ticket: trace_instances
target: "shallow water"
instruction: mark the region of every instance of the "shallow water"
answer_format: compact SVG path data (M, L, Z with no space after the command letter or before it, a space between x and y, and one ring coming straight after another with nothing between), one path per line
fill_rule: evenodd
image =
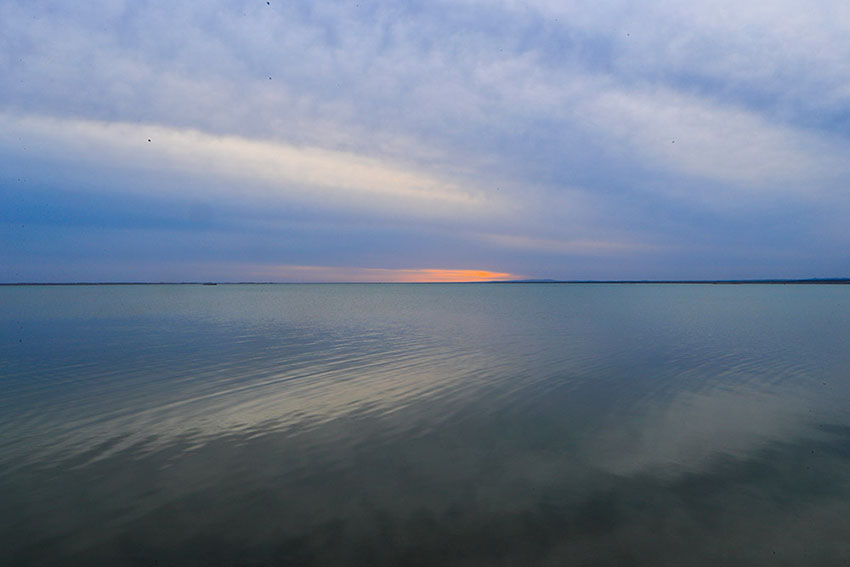
M842 565L850 562L850 295L849 286L721 285L375 284L371 285L281 285L0 287L0 564L5 565L717 565Z

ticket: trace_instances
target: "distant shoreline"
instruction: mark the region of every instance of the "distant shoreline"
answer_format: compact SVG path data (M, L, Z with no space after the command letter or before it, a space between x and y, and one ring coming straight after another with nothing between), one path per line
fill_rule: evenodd
M639 284L740 285L850 285L850 278L810 278L808 279L778 279L694 280L526 280L467 282L201 282L42 282L28 282L0 283L1 287L50 286L136 286L181 285L213 286L218 285L348 285L359 284L381 285L392 284L397 285L418 284L463 284L552 284L575 285L602 284L606 285L617 284Z

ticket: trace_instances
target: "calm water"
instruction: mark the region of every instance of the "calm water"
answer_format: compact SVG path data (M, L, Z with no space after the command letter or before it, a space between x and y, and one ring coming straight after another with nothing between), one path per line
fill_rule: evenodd
M0 294L0 565L847 565L850 556L850 286L590 285L431 285L368 285L4 287Z

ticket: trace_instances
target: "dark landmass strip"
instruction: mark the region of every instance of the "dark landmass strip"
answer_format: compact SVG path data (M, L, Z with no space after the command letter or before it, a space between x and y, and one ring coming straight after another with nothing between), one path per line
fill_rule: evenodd
M495 283L512 284L519 283L550 284L698 284L702 285L709 284L741 285L750 284L820 284L825 285L850 284L850 278L812 278L808 279L774 279L718 280L552 280L548 279L540 280L517 280L485 282L489 283Z

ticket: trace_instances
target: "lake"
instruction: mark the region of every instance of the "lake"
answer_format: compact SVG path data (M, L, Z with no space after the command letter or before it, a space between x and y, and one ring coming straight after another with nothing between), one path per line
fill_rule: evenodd
M0 565L304 565L846 565L850 559L850 286L829 285L519 284L289 284L281 285L0 286Z

